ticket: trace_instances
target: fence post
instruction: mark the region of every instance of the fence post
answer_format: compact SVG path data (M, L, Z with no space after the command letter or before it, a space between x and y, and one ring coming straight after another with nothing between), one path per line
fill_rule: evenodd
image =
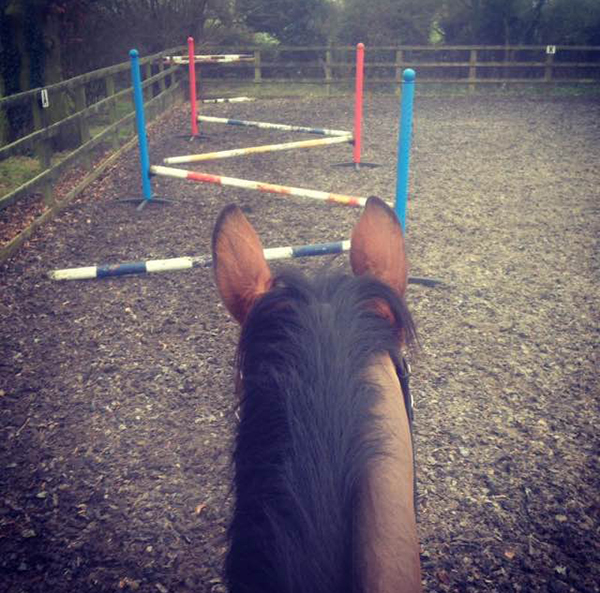
M34 150L35 155L39 162L41 168L44 170L48 169L51 165L52 147L51 149L50 138L44 138L36 142ZM34 130L37 131L45 128L47 123L45 111L41 105L40 91L32 94L32 109L34 126ZM53 200L53 181L51 175L48 180L44 185L42 191L44 198L44 202L49 206Z
M544 72L544 82L551 82L553 74L553 68L554 54L550 53L546 53L546 56Z
M328 97L331 93L332 71L331 63L332 65L332 53L330 48L328 48L325 53L325 60L324 69L326 85L326 91Z
M77 123L80 145L87 143L91 138L89 127L86 115L80 112L86 109L87 106L85 84L80 84L75 91L75 109L77 113L81 113ZM83 157L83 161L86 167L89 168L91 164L91 157L90 152L86 151Z
M259 50L254 50L254 83L259 84L262 82L261 61L261 54Z
M477 75L476 73L477 53L477 49L470 49L469 72L469 92L474 92L476 88L476 79Z
M165 78L164 76L160 78L159 83L159 94L161 94L165 92L166 88L166 76ZM164 56L161 55L158 65L159 73L161 74L163 73L165 69L165 65Z
M396 85L395 92L396 95L400 96L402 79L402 70L404 58L404 50L396 50L396 60L395 81Z
M115 84L115 76L111 74L105 78L105 88L107 97L110 97L114 95L116 91ZM108 111L109 119L109 125L111 125L117 121L117 111L116 100L109 101ZM115 130L111 141L113 149L116 150L119 146L119 139L118 130Z

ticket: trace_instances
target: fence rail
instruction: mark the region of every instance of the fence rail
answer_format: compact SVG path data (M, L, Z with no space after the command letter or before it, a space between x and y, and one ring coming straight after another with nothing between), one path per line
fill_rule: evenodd
M367 82L400 85L402 70L408 67L419 70L419 84L438 83L466 84L472 87L481 84L589 84L600 83L600 46L392 46L367 48L365 56L365 77ZM354 46L307 47L243 48L239 50L254 55L254 61L230 63L226 65L228 78L251 80L258 85L275 83L322 84L348 83L354 79ZM223 70L202 64L203 76L209 79L223 77Z
M135 141L133 126L134 117L129 61L81 75L66 81L0 99L0 166L7 159L24 155L38 159L39 171L19 187L4 192L0 181L0 210L34 193L43 195L47 210L28 228L0 249L0 261L7 258L33 230L77 195L109 164ZM465 84L471 89L488 84L568 84L573 85L600 84L600 46L388 46L366 48L364 71L366 85L390 85L399 91L403 69L410 67L417 70L419 83ZM266 85L312 84L325 85L328 90L335 85L351 85L355 79L355 46L290 47L236 48L236 52L251 55L239 61L217 60L196 64L201 70L205 93L212 81ZM171 104L178 90L183 90L187 68L186 59L168 60L170 56L186 57L186 46L180 46L140 59L147 114L151 118ZM107 144L113 152L58 204L55 199L52 188L60 174L77 162L83 161L89 171L93 150ZM70 145L57 163L56 155L65 136ZM232 48L211 48L212 54L228 54ZM58 116L51 106L62 105Z
M29 227L0 248L0 261L7 258L31 233L34 229L74 198L125 150L135 143L134 119L135 113L132 100L131 65L128 61L117 65L87 73L59 83L9 96L0 100L0 120L2 135L0 146L0 167L5 160L9 167L18 157L32 157L38 161L38 170L33 177L18 187L0 194L0 211L31 194L42 194L46 209ZM181 51L183 47L175 47L140 60L146 109L149 117L153 118L167 108L182 89L183 75L180 66L164 64L164 57ZM54 194L54 186L59 176L76 163L82 163L89 174L58 203ZM98 146L113 153L91 169L91 161ZM51 107L59 105L60 109L51 114Z

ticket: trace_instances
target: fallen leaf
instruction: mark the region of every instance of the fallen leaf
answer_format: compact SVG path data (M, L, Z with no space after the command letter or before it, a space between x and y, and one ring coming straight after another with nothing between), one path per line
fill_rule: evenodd
M510 549L504 552L505 557L510 560L514 559L515 555L516 557L516 553L514 550Z
M206 507L206 504L202 503L201 503L197 505L195 509L195 514L199 516Z
M450 582L450 578L447 572L443 570L437 572L437 576L439 581L445 584L449 584Z
M560 514L555 516L556 521L561 522L565 522L568 520L567 516Z

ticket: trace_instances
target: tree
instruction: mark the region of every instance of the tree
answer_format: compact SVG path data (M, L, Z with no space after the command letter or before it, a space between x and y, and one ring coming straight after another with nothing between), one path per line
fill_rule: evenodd
M360 42L371 45L424 44L428 43L436 13L439 7L439 0L372 0L368 3L361 0L346 0L343 6L341 19L343 23L339 35L339 40L353 44Z
M540 42L544 44L591 45L600 45L600 2L596 0L550 0L541 20L540 31Z
M305 0L301 2L297 0L238 0L237 5L238 14L249 28L255 32L261 32L268 33L284 44L297 45L324 44L327 39L327 34L322 24L328 20L331 10L331 3L327 0Z
M543 11L549 0L443 0L438 23L443 33L445 41L450 44L484 44L489 45L522 44L533 43L536 39Z

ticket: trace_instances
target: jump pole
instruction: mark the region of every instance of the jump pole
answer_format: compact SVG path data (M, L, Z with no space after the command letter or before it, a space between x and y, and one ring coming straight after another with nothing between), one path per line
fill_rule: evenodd
M153 195L150 177L150 161L146 131L146 125L139 58L139 53L137 49L132 49L129 53L131 61L131 66L133 93L134 98L136 121L136 127L138 138L142 183L143 198L140 203L138 198L129 198L117 200L121 202L139 202L137 210L141 210L148 204L152 202L168 202L173 201L163 198L159 198Z
M408 194L409 169L412 129L414 95L416 72L412 69L405 69L403 73L400 126L399 128L398 149L397 178L395 206L395 212L401 224L404 234L406 231L406 217Z
M255 100L254 98L243 96L239 96L241 97L222 98L204 99L200 101L205 104L210 103L232 103L251 102Z
M58 281L69 280L88 280L139 274L165 272L201 268L208 268L212 266L212 260L210 256L190 256L158 260L152 260L64 269L55 270L48 272L48 278ZM335 242L263 249L265 260L276 260L339 254L350 250L351 244L350 240ZM427 286L436 286L442 282L418 277L409 277L408 282L414 284L421 284Z
M364 64L364 43L358 43L357 46L355 96L354 138L353 160L355 169L358 171L360 167L361 149L361 135L362 121L363 99L363 86Z
M300 126L253 121L224 118L209 116L198 116L199 121L246 127L253 127L261 129L274 129L284 131L308 133L313 134L327 136L347 136L352 133L347 131L331 129Z
M319 139L259 146L250 147L192 155L187 155L163 158L164 164L176 164L212 160L235 157L245 155L305 148L324 146L352 142L352 135L346 136L336 136Z
M364 78L364 55L365 47L363 43L358 43L356 47L356 61L355 94L354 125L353 159L351 163L340 163L335 166L353 166L355 171L359 171L361 166L372 167L376 167L380 165L372 163L361 163L362 120L363 106Z
M256 181L220 176L164 166L150 166L150 172L154 175L171 177L193 181L260 191L262 192L303 197L355 207L365 207L367 198L339 194L267 183Z
M189 63L188 67L189 77L190 98L191 114L191 125L192 139L198 137L197 103L196 90L196 78L195 59L194 40L191 36L187 38L188 50L188 59Z
M136 118L136 127L138 138L139 152L141 171L143 199L139 204L137 209L140 210L153 199L152 190L149 171L150 163L147 139L141 78L139 62L139 53L137 49L132 49L129 53L130 57L133 92ZM132 198L121 201L139 201L139 198Z
M207 268L213 264L210 256L191 256L158 260L152 260L93 266L56 270L48 273L49 278L55 280L78 280L102 278L145 273L151 273L181 270L199 267ZM270 260L315 256L341 253L350 249L350 240L344 241L263 249L265 259Z

